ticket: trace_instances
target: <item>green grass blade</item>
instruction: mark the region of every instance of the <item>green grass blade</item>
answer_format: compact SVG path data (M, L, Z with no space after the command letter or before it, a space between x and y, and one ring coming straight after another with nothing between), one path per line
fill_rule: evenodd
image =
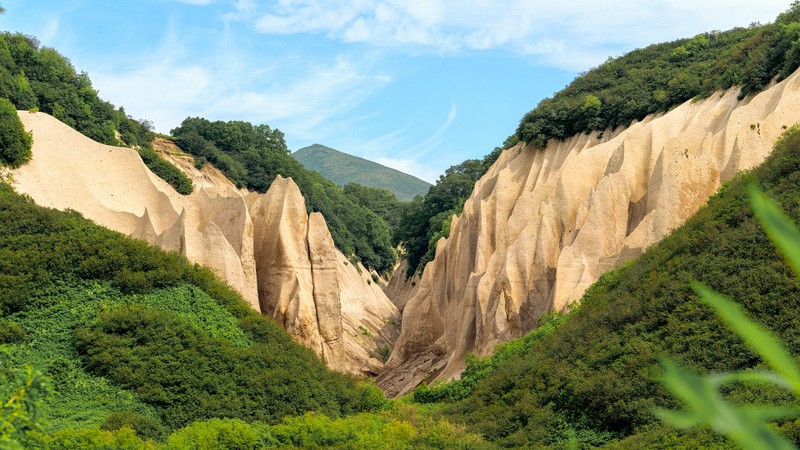
M795 407L762 405L756 406L751 405L747 406L743 406L739 408L743 413L760 421L769 422L796 418L800 416L800 408Z
M748 371L726 372L707 376L708 380L718 388L726 384L737 383L748 383L774 385L782 387L791 390L793 386L788 383L786 379L779 375L773 372L756 371L752 370L746 370Z
M656 408L654 411L655 415L661 420L677 428L687 429L706 424L705 422L695 415L679 411L675 411L662 408Z
M755 351L781 376L792 386L796 393L800 393L800 372L789 352L772 333L749 319L740 305L717 293L700 283L695 282L691 284L695 291L706 303L710 305L725 322L739 334L749 347Z
M748 185L748 190L755 215L762 225L767 234L779 251L786 259L797 275L800 276L800 231L796 226L782 211L775 202L760 191L754 184Z
M687 411L677 411L658 409L654 411L657 416L666 422L681 428L688 428L703 424L707 424L717 432L726 436L744 449L767 449L784 450L795 449L792 444L768 426L765 421L775 418L792 417L797 411L791 408L775 407L736 407L724 398L709 379L677 365L669 360L661 360L665 371L662 381L667 389L677 398L687 405Z

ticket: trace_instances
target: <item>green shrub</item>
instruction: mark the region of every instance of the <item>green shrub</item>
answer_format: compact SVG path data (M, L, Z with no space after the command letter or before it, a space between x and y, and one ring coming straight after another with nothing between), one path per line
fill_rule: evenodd
M58 431L51 433L31 433L25 443L25 448L32 450L155 450L156 446L150 442L146 442L136 435L135 431L126 427L114 431L100 430L91 428L87 429L71 429Z
M10 366L7 359L3 358L0 362L0 448L19 448L19 442L25 438L27 433L40 427L40 414L43 401L52 391L48 379L28 365L21 367ZM4 346L0 346L0 356L8 351Z
M17 323L7 318L0 317L0 345L7 344L16 344L26 342L29 338L29 334Z
M139 153L143 161L151 171L169 184L179 193L184 195L188 195L192 193L193 187L191 179L179 169L171 163L165 160L156 152L150 148L143 147L139 149Z
M118 411L110 414L99 428L102 430L114 431L129 428L135 431L137 435L145 439L156 440L162 440L165 436L165 427L157 420L133 411Z
M15 169L31 159L32 135L26 132L17 114L15 106L6 98L0 98L0 164L9 166Z
M195 422L169 436L163 450L231 450L272 448L277 447L278 442L272 435L266 425L252 424L236 419L213 419L202 422Z

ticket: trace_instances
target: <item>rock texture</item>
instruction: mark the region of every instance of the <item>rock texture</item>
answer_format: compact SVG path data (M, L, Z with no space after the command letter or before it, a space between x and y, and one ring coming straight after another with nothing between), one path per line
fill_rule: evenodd
M407 302L415 296L420 278L416 273L410 276L407 275L408 267L408 261L402 258L394 269L391 277L384 287L384 291L398 309L402 312Z
M392 345L399 332L393 324L399 322L399 312L376 284L372 285L370 275L364 268L352 265L335 247L324 220L318 213L307 214L303 197L291 179L278 178L266 194L256 194L237 189L216 169L209 164L197 170L192 159L167 140L157 140L153 147L192 178L196 191L188 196L179 195L169 185L149 171L134 150L95 143L47 114L19 111L19 115L26 129L34 133L33 160L12 173L16 190L31 196L39 205L61 209L73 209L99 224L182 254L190 260L207 266L243 295L253 308L273 317L299 341L313 349L334 369L358 374L375 373L383 367L378 355L380 346Z
M537 317L545 311L562 310L581 297L586 288L604 272L623 261L635 257L694 213L719 186L738 171L754 167L765 159L782 130L800 121L800 80L797 73L753 97L738 101L736 89L682 105L662 115L649 117L615 133L583 134L561 142L551 141L545 150L519 145L506 151L477 184L461 215L452 222L450 238L438 242L435 260L427 265L417 291L403 309L403 328L385 371L377 381L388 395L404 394L423 380L447 379L459 375L467 352L487 355L498 343L518 337L534 328Z

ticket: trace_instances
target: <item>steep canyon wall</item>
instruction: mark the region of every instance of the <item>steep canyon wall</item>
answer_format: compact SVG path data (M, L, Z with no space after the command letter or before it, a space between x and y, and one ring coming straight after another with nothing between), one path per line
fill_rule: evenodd
M458 376L468 351L485 356L499 343L521 336L535 327L536 319L544 312L561 310L580 299L585 289L607 270L643 252L694 213L721 184L739 171L754 167L764 160L781 133L800 120L800 80L797 73L753 97L737 100L737 89L686 103L662 115L652 116L616 132L583 134L564 141L551 141L544 150L521 144L506 151L477 184L460 217L453 219L450 237L439 241L434 261L428 264L413 296L403 308L403 328L386 368L377 381L388 395L402 395L421 382Z

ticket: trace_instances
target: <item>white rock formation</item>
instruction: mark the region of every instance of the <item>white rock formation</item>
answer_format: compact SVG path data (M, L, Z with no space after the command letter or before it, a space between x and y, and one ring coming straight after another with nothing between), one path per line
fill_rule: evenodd
M561 310L580 299L585 289L607 270L638 255L692 215L722 183L738 171L754 167L764 160L785 128L800 121L800 79L797 73L753 97L738 101L736 89L701 100L687 102L663 115L653 116L616 132L582 134L562 142L551 141L544 150L520 145L507 150L477 184L460 217L453 220L449 239L438 242L435 260L427 265L415 296L404 306L402 332L378 384L390 395L402 395L424 380L448 379L459 375L467 352L486 355L499 343L518 337L534 328L537 317L548 310Z

